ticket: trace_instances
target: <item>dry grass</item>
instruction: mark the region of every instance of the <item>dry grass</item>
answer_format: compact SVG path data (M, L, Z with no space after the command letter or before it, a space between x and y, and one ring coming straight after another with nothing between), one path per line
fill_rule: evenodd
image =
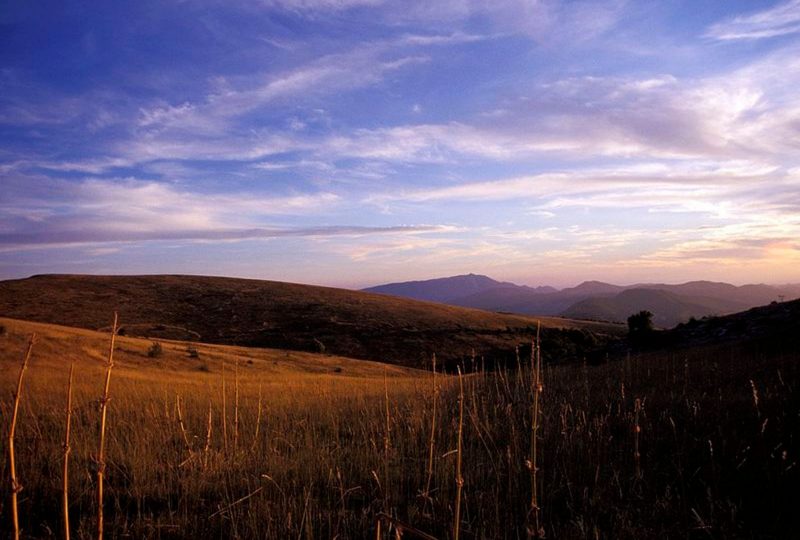
M106 519L107 536L142 538L363 538L372 536L387 500L383 534L418 529L439 538L451 537L455 522L461 538L523 538L529 529L532 482L526 463L531 457L531 370L436 377L439 390L434 438L436 449L429 490L432 393L430 373L322 355L198 345L199 358L190 358L185 343L163 341L164 354L156 360L145 356L150 341L119 337L115 351L113 397L108 409ZM542 367L548 391L541 396L538 445L540 526L550 538L756 537L785 538L798 528L799 367L795 351L767 357L751 350L699 349L677 355L659 354L593 367ZM48 537L59 528L64 404L70 361L76 361L70 468L70 510L75 538L94 537L97 507L95 461L99 414L97 398L104 382L108 335L1 319L8 331L0 340L0 382L4 430L8 426L19 359L30 331L40 335L26 374L19 410L17 475L27 488L19 502L20 527L27 537ZM221 366L239 358L239 444L224 449ZM2 505L0 521L4 533L11 524L9 507ZM639 460L631 459L635 441L632 426L639 426ZM188 459L184 429L192 450L203 449L201 458ZM383 438L391 433L389 461ZM456 473L458 456L462 461L461 484ZM758 387L758 410L754 409L753 387ZM185 428L178 425L177 399ZM257 414L261 386L262 415Z

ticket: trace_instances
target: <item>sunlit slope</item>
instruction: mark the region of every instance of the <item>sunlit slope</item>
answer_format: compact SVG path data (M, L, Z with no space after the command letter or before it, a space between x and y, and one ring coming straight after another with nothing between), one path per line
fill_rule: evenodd
M152 356L153 340L123 336L117 336L114 354L114 381L120 385L124 380L148 382L219 386L224 364L231 386L237 373L241 382L246 385L300 382L338 381L342 384L357 379L382 381L384 376L395 378L415 378L425 373L415 369L324 354L185 342L173 340L157 340L161 347L160 354ZM110 333L4 318L0 318L0 365L6 374L16 374L29 336L35 332L36 336L30 365L33 370L63 378L70 364L75 361L79 379L86 374L104 370L108 353Z

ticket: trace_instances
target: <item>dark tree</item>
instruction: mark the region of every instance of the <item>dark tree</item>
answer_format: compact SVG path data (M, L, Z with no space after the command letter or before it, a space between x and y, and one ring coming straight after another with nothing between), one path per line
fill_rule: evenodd
M638 345L641 345L646 343L652 335L654 331L652 320L653 314L647 310L643 310L628 317L627 321L629 330L628 335L631 342Z

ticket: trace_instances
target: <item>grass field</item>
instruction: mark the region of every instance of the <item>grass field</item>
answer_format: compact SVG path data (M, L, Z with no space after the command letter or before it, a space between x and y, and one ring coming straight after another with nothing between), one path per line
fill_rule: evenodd
M163 355L149 358L150 340L121 337L117 340L109 403L105 508L106 538L364 538L374 535L376 518L383 511L441 539L452 537L457 487L456 470L459 424L459 378L439 375L432 479L426 493L434 397L432 373L325 355L197 344L197 358L191 358L187 342L162 341ZM540 471L537 477L542 528L549 538L791 538L798 525L800 474L796 465L800 432L797 352L769 353L731 345L638 356L598 366L545 366L538 453ZM17 473L24 490L19 494L22 537L61 537L61 467L68 369L74 360L76 368L69 492L73 537L95 538L95 480L99 411L109 334L0 318L0 383L5 434L19 366L29 332L39 334L24 382L16 441ZM531 522L531 373L526 369L464 376L462 469L464 479L459 521L461 538L526 538ZM3 531L9 531L9 474L5 458L1 464L3 505L0 514ZM207 438L209 410L212 430ZM5 436L0 447L7 455Z

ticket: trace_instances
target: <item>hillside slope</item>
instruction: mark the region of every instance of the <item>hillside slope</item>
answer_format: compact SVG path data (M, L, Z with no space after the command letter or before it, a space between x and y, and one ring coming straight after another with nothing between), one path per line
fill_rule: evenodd
M114 377L117 382L120 377L139 380L143 378L162 379L166 376L174 384L185 382L201 386L209 383L218 384L223 362L231 375L238 366L242 380L249 383L272 384L296 383L334 376L340 381L358 379L381 381L385 372L390 377L417 378L428 374L419 370L369 361L316 353L251 348L167 340L160 340L161 353L154 357L147 353L153 342L147 339L119 336L116 340ZM103 372L108 351L109 333L50 324L0 318L0 367L16 374L21 356L29 336L35 332L36 340L30 365L38 371L50 370L63 376L70 362L75 362L85 379L87 371Z
M748 304L741 301L699 296L684 296L664 290L643 289L628 289L612 297L594 297L585 299L572 305L563 312L564 316L575 318L584 318L623 322L630 315L642 310L651 311L654 324L660 327L672 327L693 317L698 318L711 315L731 313L749 308Z
M0 316L94 329L108 327L114 310L119 311L124 334L181 339L236 345L325 352L355 358L369 359L410 366L427 366L434 351L445 362L455 363L474 354L490 357L509 354L517 344L529 341L537 321L523 316L504 315L382 295L331 288L268 281L198 276L97 276L45 275L25 279L0 282ZM551 351L568 350L580 354L569 341L577 341L592 345L607 339L609 333L619 333L619 327L544 317L545 339L555 341Z
M757 342L762 350L781 350L796 351L800 344L800 300L782 302L773 302L767 305L749 309L745 311L718 317L709 317L678 325L659 336L658 341L673 346L690 347L732 342Z

